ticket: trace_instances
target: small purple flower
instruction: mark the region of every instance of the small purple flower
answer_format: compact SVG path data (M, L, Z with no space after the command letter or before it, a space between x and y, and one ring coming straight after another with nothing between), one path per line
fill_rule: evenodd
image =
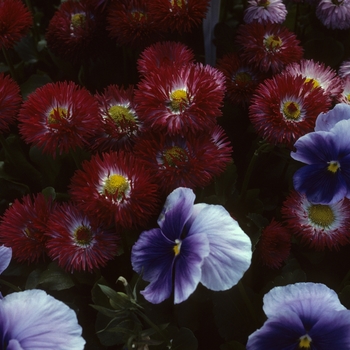
M7 268L11 260L12 256L12 249L3 245L1 246L0 247L0 274Z
M281 287L275 287L264 296L264 304L263 308L265 313L268 318L262 327L249 336L247 344L247 350L260 350L264 349L277 350L311 349L324 350L334 349L341 350L350 349L350 311L345 308L340 302L336 293L323 284L317 283L297 283Z
M262 24L271 23L281 23L285 20L287 13L286 7L282 0L248 0L248 6L244 13L244 19L245 23L257 22Z
M215 291L226 290L237 284L250 265L252 252L250 239L241 229L238 224L221 205L210 205L202 203L194 205L195 195L191 189L181 187L176 189L168 196L158 222L159 227L142 233L132 249L131 259L133 268L137 273L142 274L142 278L150 283L141 293L149 302L157 304L170 297L174 291L174 304L184 302L195 290L198 284L202 283L207 288Z
M9 294L0 300L0 348L10 350L35 350L44 349L67 350L84 350L85 341L81 336L82 330L77 321L75 312L62 302L57 300L43 291L34 289Z
M344 30L350 28L350 0L321 0L318 4L316 10L316 15L323 25L327 27L327 28Z

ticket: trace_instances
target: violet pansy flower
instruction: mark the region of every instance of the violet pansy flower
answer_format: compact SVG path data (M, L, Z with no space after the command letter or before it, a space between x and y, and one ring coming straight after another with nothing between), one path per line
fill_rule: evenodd
M247 344L247 350L261 350L265 349L274 350L283 350L306 349L328 350L331 349L344 350L350 348L350 311L345 308L340 302L336 293L323 284L317 283L297 283L281 287L276 287L269 291L264 297L264 304L263 308L265 313L268 318L262 327L249 336Z
M186 300L195 290L199 283L214 291L226 290L237 284L250 265L251 259L251 242L249 238L225 209L221 205L194 204L195 196L191 189L181 187L174 190L168 197L158 221L159 227L143 232L133 247L131 258L133 268L137 273L142 274L142 278L150 283L141 293L150 303L159 303L170 297L174 292L174 304L180 303Z
M7 268L11 260L12 256L12 249L3 245L1 246L0 247L0 274Z

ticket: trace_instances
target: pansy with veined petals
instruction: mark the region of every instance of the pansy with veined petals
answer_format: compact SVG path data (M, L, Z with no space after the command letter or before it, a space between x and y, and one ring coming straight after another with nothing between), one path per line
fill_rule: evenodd
M147 300L153 303L159 303L170 297L174 291L174 303L180 303L186 300L195 290L199 282L211 290L225 290L230 288L238 282L250 265L251 257L251 243L249 238L241 229L237 223L221 205L194 204L195 196L192 190L179 187L168 196L162 212L158 220L159 227L142 233L132 249L131 259L134 270L150 283L142 293Z

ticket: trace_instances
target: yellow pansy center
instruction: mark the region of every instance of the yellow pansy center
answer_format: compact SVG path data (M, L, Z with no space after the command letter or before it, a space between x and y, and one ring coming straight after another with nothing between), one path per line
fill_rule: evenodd
M328 165L327 170L333 173L335 173L340 169L340 165L338 161L331 161L327 163L329 164Z
M60 118L61 119L67 118L68 112L69 111L65 108L59 107L55 108L54 108L49 112L48 117L48 123L51 124L59 122Z
M270 2L267 0L261 0L258 2L258 6L266 8L268 7L269 4L270 6Z
M91 228L83 225L81 226L80 226L76 229L75 230L73 234L74 240L76 243L82 246L86 246L90 244L92 239L92 232Z
M130 188L129 182L124 176L117 174L113 174L108 177L105 181L103 189L105 194L113 195L117 194L119 200Z
M283 42L282 42L281 38L275 35L270 35L264 39L264 45L268 51L278 51L278 50L282 45Z
M186 91L182 89L177 89L179 90L174 90L170 95L170 105L171 109L175 112L180 112L187 106L188 102L188 98L187 93Z
M303 336L299 338L299 349L309 349L311 348L311 344L312 340L310 336L306 334L306 335Z
M76 13L71 16L71 24L72 28L77 28L81 27L85 24L86 20L86 16L85 13Z
M324 228L327 228L331 226L335 220L335 216L333 211L331 207L328 205L316 204L312 204L308 209L308 217L312 223Z
M181 244L181 241L178 239L176 239L175 242L176 243L173 247L173 251L174 251L176 257L180 252Z
M312 78L305 78L305 81L306 83L311 82L313 86L313 88L319 87L320 85L318 81Z
M119 105L113 105L115 106L111 106L108 110L108 112L110 116L116 123L117 124L128 122L134 122L135 120L133 113L126 107Z
M300 116L301 112L301 110L299 104L293 101L288 101L283 104L283 106L282 111L286 119L291 120L298 120Z
M164 162L169 166L176 167L177 163L185 161L187 161L187 151L182 148L178 146L174 146L164 151L163 155L164 159Z

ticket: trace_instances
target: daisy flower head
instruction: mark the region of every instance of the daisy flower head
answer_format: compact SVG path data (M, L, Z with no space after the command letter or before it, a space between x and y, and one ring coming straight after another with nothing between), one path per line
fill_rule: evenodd
M276 287L270 290L263 298L263 308L267 318L262 327L249 336L247 344L247 350L255 350L268 349L272 350L291 349L335 349L344 350L350 348L350 335L348 331L350 324L350 311L345 308L340 302L336 293L325 285L320 283L305 282Z
M0 32L0 44L1 48L8 49L12 48L13 46L29 32L29 30L33 23L33 19L29 9L25 6L21 0L0 0L0 21L1 25Z
M350 243L350 233L348 229L350 222L350 203L349 199L345 198L333 204L314 204L309 201L306 196L293 190L284 202L281 210L282 216L286 225L293 234L300 238L301 243L317 250L332 249L337 249L341 246Z
M85 161L82 165L82 169L77 170L71 179L70 192L72 200L77 203L81 210L91 217L96 217L100 222L105 221L106 226L114 223L119 227L127 228L144 225L156 212L158 208L158 188L142 160L135 157L130 153L118 152L111 152L93 156L90 161Z
M217 69L223 73L225 77L226 95L229 100L234 104L247 105L250 101L253 94L258 85L263 79L259 71L258 71L249 65L245 64L244 62L237 53L230 53L223 56L218 62Z
M344 30L350 28L350 0L339 0L341 1L333 0L320 0L317 5L316 10L316 15L323 25L331 29L339 29Z
M131 149L142 130L142 125L136 112L134 100L134 89L132 85L125 89L116 85L108 85L101 94L96 94L95 96L98 102L99 110L99 115L101 122L101 129L96 132L90 143L92 149L96 151L103 152L122 149L128 150Z
M314 88L311 82L305 84L305 79L300 75L297 77L285 72L266 80L258 86L252 98L249 108L249 117L258 134L269 142L276 145L286 145L290 149L298 138L314 130L316 117L322 112L327 111L330 107L330 100L324 98L323 91L319 88Z
M287 259L290 253L291 245L291 236L287 228L280 223L273 219L263 230L260 237L256 247L256 251L258 254L260 261L266 266L273 269L277 269L281 267L283 262Z
M285 20L287 13L286 7L282 0L248 0L248 6L244 12L244 19L245 23L249 23L256 22L264 24L271 23L281 23Z
M291 32L286 28L279 24L275 24L269 23L265 25L257 22L251 22L253 23L244 24L238 27L236 39L237 44L239 44L241 48L240 54L242 58L246 63L251 65L262 72L275 74L282 71L283 68L288 64L299 61L303 55L303 50L301 45L295 34Z
M160 30L165 31L178 32L180 33L189 32L200 24L205 17L209 6L209 0L149 0L149 10L153 17L155 22L158 23Z
M208 65L196 64L192 64L187 66L179 68L171 68L165 67L159 70L154 74L149 74L141 80L135 93L136 110L141 120L145 123L145 128L150 127L157 131L168 133L172 135L179 134L184 135L189 132L208 131L212 129L216 124L216 118L222 114L220 107L222 107L225 90L225 80L223 74L216 69Z
M287 66L285 70L293 75L302 75L305 79L306 83L311 81L314 87L320 87L324 92L325 97L329 98L336 98L342 91L343 87L341 78L337 75L336 71L322 63L312 60L304 59L299 62L295 62Z
M191 189L180 187L171 192L167 198L163 209L158 219L159 228L143 231L132 249L131 260L133 268L138 274L142 274L142 278L150 283L141 293L149 302L157 304L169 298L173 292L175 305L184 301L195 291L199 283L214 291L226 290L237 284L251 264L251 243L249 238L225 209L221 205L194 204L195 196Z
M0 299L0 322L2 326L0 330L1 343L3 349L49 349L64 350L69 349L84 350L85 340L81 337L82 329L78 322L75 312L64 303L47 294L46 291L35 289L11 293Z
M108 260L113 259L116 254L118 248L119 238L114 229L105 227L101 223L96 223L77 208L76 203L64 203L57 207L52 213L48 222L47 241L46 243L47 253L50 258L57 261L59 266L71 272L76 271L87 271L91 272L95 269L105 266Z
M51 213L55 207L55 203L50 199L46 199L41 192L35 196L26 195L20 200L16 199L12 205L5 211L0 223L0 243L8 247L12 248L12 253L13 259L19 262L27 261L29 263L36 262L46 254L46 250L45 246L46 240L45 234L47 227L46 225Z
M346 77L350 76L350 60L346 60L341 63L341 64L338 71L339 76L344 79L344 78L348 78Z
M10 77L1 73L0 76L0 133L4 133L9 131L10 127L16 120L17 115L19 111L22 100L20 93L20 89L17 83Z
M99 51L98 48L105 35L103 17L99 11L94 6L91 1L85 0L78 1L72 0L67 0L61 4L50 21L45 36L47 43L49 49L56 55L74 63L93 56Z
M157 25L149 11L149 1L139 0L120 0L118 1L111 2L108 8L107 20L108 24L107 29L109 32L110 37L116 40L117 44L121 46L129 46L137 48L143 48L160 38L161 34L158 29Z
M148 47L141 53L140 57L137 62L137 66L138 70L142 75L146 75L162 67L185 66L189 64L194 62L194 54L192 50L188 47L180 42L165 41L163 42L158 42Z
M20 110L18 119L20 133L26 142L34 145L42 149L44 153L51 154L54 158L57 152L60 154L69 152L69 151L78 147L83 147L99 126L98 111L97 100L84 88L79 86L73 82L59 82L57 83L49 83L35 90L23 104Z
M168 194L177 187L187 187L192 188L203 187L207 185L217 176L223 172L228 164L232 160L231 156L232 148L230 143L221 127L217 126L209 133L199 133L182 137L178 135L172 136L168 135L151 133L143 137L135 147L134 152L139 158L144 160L156 181L159 185L162 192Z
M12 248L1 245L0 248L0 275L8 266L12 258Z

